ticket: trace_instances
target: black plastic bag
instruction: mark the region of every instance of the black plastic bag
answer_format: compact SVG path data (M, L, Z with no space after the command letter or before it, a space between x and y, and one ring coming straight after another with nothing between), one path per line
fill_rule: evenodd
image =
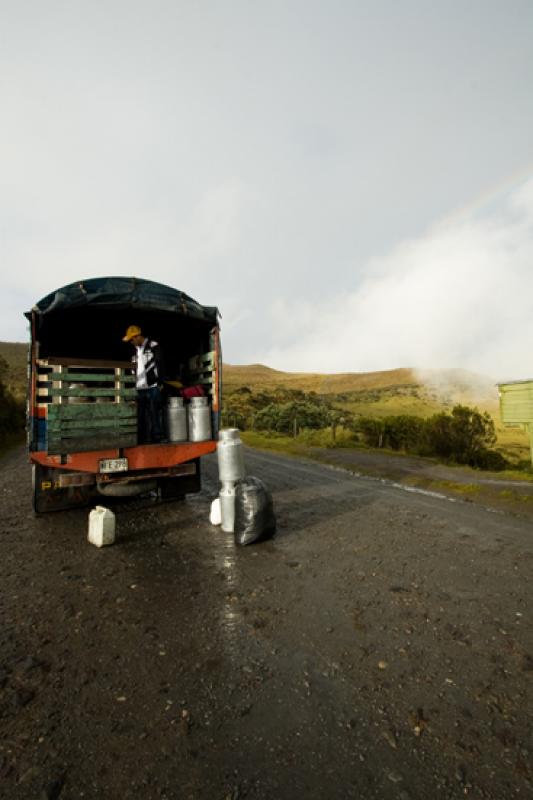
M258 542L270 538L276 531L276 521L273 506L272 496L261 479L251 476L247 476L236 483L234 534L236 545L246 545Z

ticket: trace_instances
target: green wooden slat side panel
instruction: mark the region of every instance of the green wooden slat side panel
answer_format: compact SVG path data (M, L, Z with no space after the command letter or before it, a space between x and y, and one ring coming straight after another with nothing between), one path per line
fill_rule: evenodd
M51 397L112 397L116 396L125 397L137 397L137 389L91 388L93 389L85 388L76 389L60 388L49 388L46 394Z
M79 419L84 419L88 420L110 418L136 418L137 412L137 407L136 403L128 403L124 403L82 404L49 404L47 408L47 417L49 422L56 420Z
M136 430L138 420L134 419L125 418L119 419L79 420L80 419L49 422L47 426L48 436L63 432L66 436L68 432L78 432L83 435L86 430L88 435L94 434L95 431L114 430L120 431L127 430Z
M196 382L200 382L202 380L212 380L214 375L215 374L211 371L207 372L198 372L188 373L188 377L190 381L192 380Z
M121 375L117 376L109 373L105 374L64 372L60 373L53 372L51 373L42 373L41 379L50 381L91 382L112 382L119 381L122 383L134 383L136 379L134 375Z
M202 378L195 378L195 383L198 384L212 384L213 382L213 378L211 377L206 377Z
M120 447L132 447L137 445L137 433L121 434L113 434L107 433L102 435L87 437L64 437L47 441L47 452L50 454L66 454L72 452L82 452Z
M188 363L189 369L188 377L190 383L205 386L207 393L213 396L214 388L215 351L213 350L207 353L198 355L191 358Z
M36 363L39 367L60 366L69 369L79 368L96 369L132 369L132 364L131 360L115 360L97 359L71 358L56 356L50 356L45 359L37 359Z
M49 405L47 409L47 424L46 449L49 454L61 454L103 449L111 447L128 447L137 445L137 403L118 403L92 404L76 404Z
M210 352L205 354L194 356L189 360L188 366L191 371L203 369L207 369L209 366L213 366L214 362L215 355L214 350Z

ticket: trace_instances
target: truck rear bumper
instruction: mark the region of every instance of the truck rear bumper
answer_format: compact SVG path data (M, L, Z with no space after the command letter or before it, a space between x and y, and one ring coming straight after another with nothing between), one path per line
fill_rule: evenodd
M197 461L192 461L166 468L154 469L147 471L112 473L97 475L87 472L75 472L63 470L57 472L57 477L55 481L56 488L64 488L74 486L89 486L97 484L101 486L108 484L130 484L136 482L142 482L148 479L163 478L170 478L197 474Z
M201 491L201 460L197 457L191 461L165 466L153 467L132 472L106 473L73 470L71 465L43 465L36 459L32 465L32 498L33 508L36 513L62 510L87 505L98 491L100 495L121 497L130 496L157 489L160 499L182 498L187 494Z
M144 445L123 449L115 448L95 451L71 453L64 455L50 455L41 451L30 452L30 461L44 467L62 469L95 475L100 479L108 479L116 481L117 477L132 480L132 474L139 470L143 471L143 478L149 475L173 475L184 474L180 472L173 472L172 468L193 460L216 450L217 443L213 440L202 442L188 442L180 444L166 444ZM100 474L100 461L106 459L124 458L128 458L128 472Z

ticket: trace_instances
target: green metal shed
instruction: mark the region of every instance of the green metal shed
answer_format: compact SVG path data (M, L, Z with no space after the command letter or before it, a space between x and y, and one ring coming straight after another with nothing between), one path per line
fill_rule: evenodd
M531 457L533 464L533 379L498 384L500 408L500 413L503 424L510 427L523 427L529 434L530 439Z

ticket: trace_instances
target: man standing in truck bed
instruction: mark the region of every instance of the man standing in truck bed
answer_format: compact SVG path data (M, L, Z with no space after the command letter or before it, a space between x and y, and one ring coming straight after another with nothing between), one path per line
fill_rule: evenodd
M123 340L133 345L135 350L132 360L136 374L136 384L138 395L138 444L162 442L161 414L161 393L159 385L162 377L162 362L159 344L155 341L147 339L142 333L140 326L130 325L127 330Z

